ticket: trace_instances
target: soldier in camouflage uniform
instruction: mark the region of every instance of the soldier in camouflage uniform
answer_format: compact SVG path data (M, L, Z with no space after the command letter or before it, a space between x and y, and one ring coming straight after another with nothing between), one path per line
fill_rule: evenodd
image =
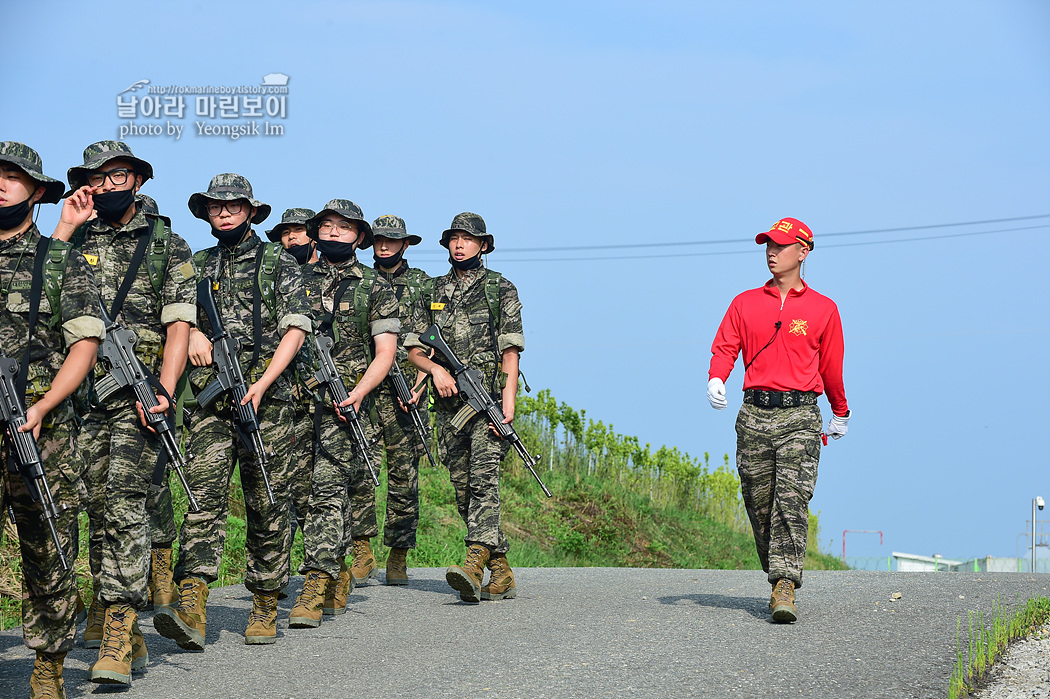
M250 226L267 218L271 207L255 199L249 181L242 176L230 173L214 176L207 191L193 194L187 203L194 216L209 223L218 246L196 253L199 276L212 279L216 305L226 331L240 343L239 362L249 388L243 402L251 401L256 409L263 443L273 455L268 472L276 503L270 504L260 469L248 448L240 441L228 393L206 406L199 406L194 416L187 449L193 456L187 478L201 509L186 515L180 533L180 553L175 574L180 589L176 608L159 610L154 622L158 632L188 649L204 649L208 585L217 581L224 545L230 481L238 463L246 511L246 586L254 595L245 638L247 644L268 644L276 641L277 596L290 564L286 535L289 524L288 482L294 422L292 387L293 373L287 369L312 328L298 265L279 245L262 242ZM196 328L190 337L191 384L198 393L215 378L210 340ZM202 310L199 321L212 331Z
M177 535L171 491L169 485L170 467L160 488L152 487L148 495L146 504L150 530L151 544L151 558L148 591L149 608L160 606L172 606L176 600L174 582L172 545ZM140 204L143 213L161 220L167 228L171 229L171 221L169 217L160 215L156 201L151 197L140 192L135 197ZM177 426L181 426L181 416L176 409L175 415Z
M849 412L842 380L843 336L838 310L834 302L807 286L801 277L802 264L814 246L812 231L798 219L784 218L756 237L756 244L766 244L765 263L774 277L763 286L737 295L726 314L713 341L707 399L719 411L727 406L725 383L741 351L745 365L743 404L736 420L738 469L743 501L752 526L759 558L773 588L769 606L774 623L796 622L795 589L801 586L808 533L808 504L814 493L822 436L817 396L826 391L833 413L825 434L837 439L846 434Z
M321 256L320 262L308 266L303 278L316 317L321 318L318 331L333 336L332 358L350 395L341 405L353 405L363 423L368 424L368 408L361 409L365 397L384 380L394 360L400 323L397 314L397 303L390 287L378 274L358 262L355 250L372 245L372 231L357 205L346 199L333 199L307 224ZM319 626L323 611L338 614L344 611L350 591L357 580L345 566L345 552L347 531L344 508L349 483L372 495L372 522L358 524L356 510L352 532L355 561L360 548L370 548L368 538L377 534L374 504L374 487L360 453L356 452L345 418L337 414L329 394L323 393L326 399L315 407L318 436L310 502L304 535L305 557L300 571L306 575L302 591L290 613L289 626L306 628ZM373 440L375 430L368 429L368 438ZM354 503L368 500L358 494Z
M38 152L17 142L0 142L0 348L20 364L28 350L33 279L39 252L59 262L60 275L41 267L42 282L48 291L40 295L24 395L19 397L28 410L22 432L31 431L37 442L58 514L56 527L69 570L63 571L40 505L33 503L21 477L7 473L7 464L15 458L5 434L0 477L0 511L6 516L8 503L15 513L22 561L23 589L23 635L26 646L37 652L30 684L30 697L64 697L62 672L65 655L74 645L77 592L73 564L78 554L78 484L83 472L83 462L76 450L76 418L69 395L82 383L92 367L104 331L94 279L82 255L61 241L44 242L32 218L34 204L58 202L64 189L62 182L44 175Z
M411 416L400 407L392 382L388 378L375 391L375 402L381 427L382 441L375 446L375 462L380 464L384 449L388 477L384 544L392 549L387 559L385 583L389 585L408 585L407 556L409 549L415 548L419 514L418 463L424 452L416 434ZM408 234L404 221L400 217L387 215L377 218L372 225L374 236L374 269L391 284L399 305L399 317L408 318L414 306L422 302L428 304L433 292L433 281L423 270L411 267L403 256L410 245L417 245L421 240L420 236ZM407 351L399 341L397 361L411 386L418 370L408 362ZM416 395L416 403L425 405L425 397Z
M295 413L295 425L292 438L293 453L290 460L289 489L291 508L290 526L287 532L287 545L290 549L294 540L296 527L303 532L309 500L311 477L314 461L313 394L303 384L311 371L311 343L305 341L296 358L295 369L298 378L293 385ZM300 267L317 260L314 242L307 234L306 222L317 213L308 208L291 208L284 212L280 223L266 233L268 239L272 242L281 244L296 260ZM282 584L282 588L288 583L286 578Z
M149 372L156 375L168 396L173 395L186 361L190 326L195 322L195 272L189 246L158 217L146 214L134 194L153 174L152 165L134 155L125 143L102 140L85 148L83 165L70 168L66 176L73 190L64 205L55 238L74 240L94 272L101 299L111 317L136 335L135 353ZM90 556L95 592L84 645L99 643L99 659L92 667L91 678L94 682L131 684L131 671L145 666L148 660L137 626L137 614L147 606L150 548L150 530L146 507L151 480L162 448L158 436L148 428L131 388L126 387L93 404L85 416L80 442L86 462L87 510L90 522ZM155 413L168 411L168 397L159 394ZM104 377L105 369L97 363L95 377ZM141 644L142 652L131 654ZM104 620L100 635L98 621Z
M465 564L448 568L446 579L464 601L476 603L484 599L514 598L517 589L506 555L510 547L500 525L499 466L508 449L480 413L458 431L450 423L461 405L454 380L439 358L429 359L419 337L431 322L439 326L450 348L461 361L480 371L494 399L501 403L506 425L514 416L519 373L519 353L524 350L521 307L516 288L508 279L482 265L481 255L493 251L493 236L487 233L482 216L467 212L458 214L441 238L441 244L450 250L451 270L434 281L434 296L429 308L417 303L413 314L412 327L405 340L411 362L431 377L438 396L435 401L439 457L448 467L456 493L457 507L467 527ZM491 570L489 584L481 585L486 565Z

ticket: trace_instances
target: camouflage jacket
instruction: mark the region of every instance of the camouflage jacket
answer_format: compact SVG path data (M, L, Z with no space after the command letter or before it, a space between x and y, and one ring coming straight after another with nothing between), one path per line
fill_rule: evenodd
M291 327L299 328L309 335L312 331L309 303L302 286L302 277L299 266L291 255L285 252L280 255L274 280L276 305L272 310L260 300L261 314L260 345L255 366L249 370L254 344L254 292L256 283L257 256L261 251L262 240L253 231L249 238L231 250L221 245L206 250L207 259L198 272L200 278L209 277L213 280L215 301L226 330L240 342L239 359L246 381L253 383L262 376L286 331ZM294 369L285 370L265 395L284 401L291 401ZM214 377L213 367L197 367L190 374L191 383L199 391ZM211 329L204 312L200 309L198 326L210 337Z
M418 347L430 352L418 339L431 323L437 324L449 346L460 361L482 372L486 379L486 386L496 395L505 383L505 375L499 368L504 349L514 347L524 352L524 339L521 315L522 307L515 286L503 276L500 280L499 293L499 319L492 319L485 293L487 270L483 266L467 272L459 279L454 268L443 276L434 279L434 297L428 309L424 300L415 304L412 312L409 331L405 338L405 348ZM439 403L453 400L436 398Z
M75 250L70 250L61 282L59 315L52 324L54 313L46 294L42 290L28 376L26 404L31 405L50 388L51 382L61 367L69 347L79 340L90 338L102 339L105 333L99 310L99 296L91 270L83 256ZM20 361L26 350L30 304L30 292L38 242L42 237L34 223L23 235L0 243L0 346L12 357ZM54 421L61 421L61 417L53 415Z
M354 295L363 280L366 268L356 258L336 266L325 259L303 266L304 283L317 323L332 310L336 291L344 279L353 279L345 291L335 312L333 329L336 340L332 353L333 359L348 390L352 390L367 368L372 356L371 343L373 337L386 332L399 333L401 325L398 315L398 306L392 287L378 274L374 274L374 281L368 293L367 316L367 336L362 336L362 324L355 318Z
M409 383L413 384L417 371L415 367L408 362L407 353L404 343L409 327L409 322L415 305L421 304L429 308L434 287L434 280L421 269L409 267L406 259L394 273L387 273L379 269L378 262L374 267L378 275L390 284L398 304L398 316L405 320L400 329L397 353L397 359Z
M179 236L171 232L168 257L163 284L158 295L150 278L145 259L140 265L117 320L137 335L135 353L149 370L156 375L160 369L167 324L178 321L196 324L195 270L189 245ZM154 225L141 210L141 203L136 203L136 213L128 223L118 228L96 218L86 225L84 238L79 248L92 269L103 303L110 310L130 265L141 236L150 236ZM95 377L103 376L105 371L100 362L95 369Z

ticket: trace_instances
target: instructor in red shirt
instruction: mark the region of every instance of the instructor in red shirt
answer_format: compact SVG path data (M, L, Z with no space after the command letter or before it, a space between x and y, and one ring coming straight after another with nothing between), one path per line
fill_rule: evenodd
M732 302L721 323L713 343L707 396L714 409L727 408L725 383L740 352L744 360L743 404L736 420L738 469L743 500L753 529L759 558L773 588L769 606L773 621L786 624L798 620L794 589L801 586L808 531L808 504L813 495L822 440L818 395L826 393L833 412L825 433L837 440L846 434L850 414L842 381L843 339L839 312L833 301L808 287L801 277L803 262L815 246L810 227L793 218L784 218L756 237L756 244L765 244L765 260L773 278L762 287L741 293Z

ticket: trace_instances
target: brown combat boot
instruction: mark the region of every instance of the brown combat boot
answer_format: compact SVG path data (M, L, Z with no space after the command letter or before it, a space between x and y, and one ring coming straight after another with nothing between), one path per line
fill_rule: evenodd
M349 595L354 589L354 581L350 570L347 566L345 560L341 558L340 563L340 571L336 579L328 585L323 608L323 615L345 615Z
M65 699L63 679L62 675L64 659L67 653L49 653L37 651L35 663L30 679L30 699Z
M490 551L487 547L477 543L469 545L464 564L460 566L455 565L448 568L446 574L447 583L460 593L461 600L471 603L479 603L481 599L481 588L485 567L489 559Z
M378 575L378 568L368 538L354 538L352 541L352 558L353 562L350 570L355 586L361 584L365 581Z
M407 559L408 549L404 548L391 548L386 564L386 576L385 581L387 585L403 586L408 584L407 567Z
M253 604L249 617L249 622L245 634L245 644L271 644L276 642L276 625L278 609L278 590L268 592L256 592L253 596Z
M320 625L325 598L328 587L333 581L331 576L321 571L311 570L307 573L302 589L290 613L289 620L289 626L293 628L314 628Z
M794 583L789 579L781 578L774 585L769 605L772 615L772 620L777 623L791 623L796 621L798 617L798 611L795 605Z
M133 672L145 669L148 665L149 661L149 657L144 638L136 620L132 627L131 643L132 647L131 668Z
M103 626L105 619L105 610L100 601L96 592L92 597L88 608L87 623L83 636L83 644L86 649L96 649L100 647L103 636Z
M171 548L151 549L151 570L149 582L149 590L154 609L165 607L172 608L177 604L178 598L175 588L174 574L172 569L173 557Z
M90 679L93 683L131 685L132 641L132 630L137 620L137 613L129 604L107 606L105 614L104 633L98 659L90 668Z
M493 554L486 565L491 572L488 583L481 588L481 600L493 600L512 599L516 597L516 587L513 572L509 565L505 554Z
M158 633L167 638L174 640L182 649L203 650L205 645L206 605L210 590L204 580L197 578L186 578L179 583L179 599L176 607L164 607L159 609L154 617L154 625Z

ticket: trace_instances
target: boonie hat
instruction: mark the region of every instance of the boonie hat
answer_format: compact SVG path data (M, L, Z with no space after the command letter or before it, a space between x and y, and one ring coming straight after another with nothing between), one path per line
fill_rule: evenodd
M206 192L199 192L190 196L188 203L189 209L194 216L202 220L210 222L207 212L207 200L230 201L245 199L249 201L251 205L257 209L256 214L251 218L252 223L259 224L267 218L272 210L270 206L255 199L250 182L243 176L233 173L223 173L213 177Z
M282 215L281 222L272 229L266 231L267 237L273 242L280 242L285 228L291 225L302 225L306 226L310 218L315 217L315 211L305 208L291 208L286 210Z
M165 225L171 228L171 221L169 217L160 214L156 201L152 197L140 193L135 195L135 199L141 202L141 211L145 214L149 214L157 217L164 221Z
M407 239L410 245L415 245L421 242L421 237L417 235L408 234L405 222L399 217L391 215L385 215L375 219L372 225L372 231L374 236L381 236L395 240Z
M309 235L316 239L318 235L318 229L322 219L330 214L337 214L349 220L357 222L359 230L359 240L358 249L365 249L371 246L373 242L373 233L370 225L364 217L361 209L353 201L346 199L331 199L321 211L309 219L307 226Z
M806 245L811 249L815 248L812 231L800 220L793 218L782 218L771 226L768 231L758 234L755 239L757 244L763 244L770 240L779 245L788 245L800 242Z
M42 173L42 160L35 150L19 142L5 141L0 143L0 162L7 162L19 168L40 185L45 187L45 193L38 203L56 203L60 200L65 189L64 185L61 181L47 176Z
M127 144L120 141L103 140L89 145L83 152L84 165L69 168L66 176L72 190L66 195L87 184L87 176L90 172L98 169L110 161L119 158L133 162L135 173L142 176L144 182L153 178L153 169L150 163L135 156Z
M469 212L463 212L455 216L449 228L443 231L440 244L448 249L449 245L449 239L452 232L457 231L465 232L476 237L484 239L488 241L488 249L485 254L494 250L494 239L492 235L487 234L485 222L481 216L477 214Z

